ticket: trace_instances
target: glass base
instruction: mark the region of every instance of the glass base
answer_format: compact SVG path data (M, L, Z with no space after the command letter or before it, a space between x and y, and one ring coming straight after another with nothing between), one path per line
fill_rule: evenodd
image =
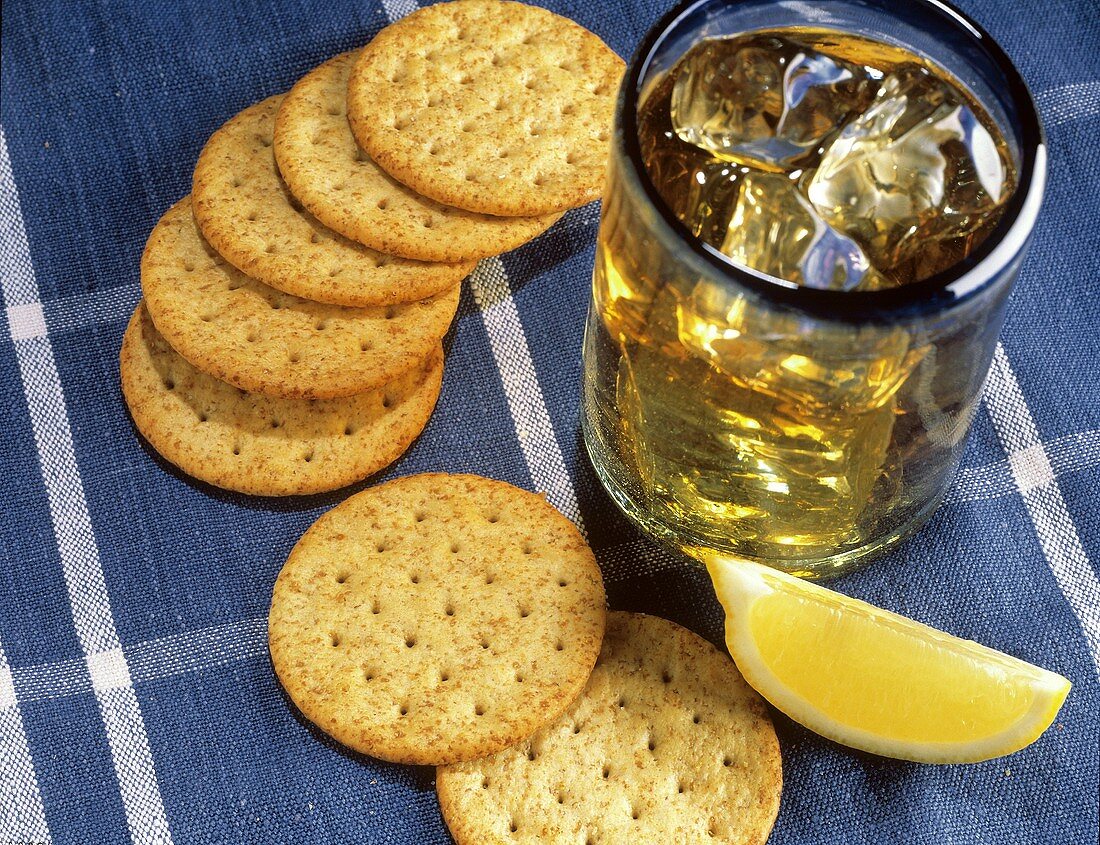
M592 442L593 437L584 423L584 440L587 453L597 476L612 499L629 520L649 536L671 551L685 556L689 561L704 564L713 559L730 559L745 560L769 566L809 580L831 579L864 568L890 549L919 530L937 509L942 501L942 495L931 500L900 526L853 549L849 549L830 555L800 559L771 559L745 554L734 548L718 548L676 525L670 524L645 511L608 471Z

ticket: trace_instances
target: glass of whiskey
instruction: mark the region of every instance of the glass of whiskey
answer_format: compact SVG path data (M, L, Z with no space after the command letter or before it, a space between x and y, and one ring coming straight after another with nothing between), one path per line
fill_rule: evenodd
M866 562L920 527L939 505L954 475L991 361L1006 306L1041 205L1046 173L1046 145L1031 96L1007 56L977 24L939 0L829 0L813 3L772 0L692 0L675 8L649 33L629 67L619 95L585 337L582 426L589 455L602 483L625 513L651 535L703 562L716 555L761 562L805 577L829 577Z

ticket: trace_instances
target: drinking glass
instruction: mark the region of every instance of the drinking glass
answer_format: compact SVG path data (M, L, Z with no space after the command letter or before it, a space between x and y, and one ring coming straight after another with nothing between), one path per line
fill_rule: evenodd
M754 560L809 578L834 575L868 561L919 528L939 505L956 471L1000 331L1008 298L1028 246L1042 199L1046 173L1045 141L1032 99L1017 70L987 33L957 10L938 0L828 0L811 4L778 0L692 0L675 8L649 32L627 70L617 104L584 349L583 432L590 458L602 483L627 516L653 537L704 562L715 555ZM638 105L698 40L758 30L802 26L840 30L903 46L947 70L972 93L999 126L1015 166L1016 188L994 230L974 251L942 273L908 284L882 290L840 291L803 287L738 265L693 235L663 201L647 170L638 136Z

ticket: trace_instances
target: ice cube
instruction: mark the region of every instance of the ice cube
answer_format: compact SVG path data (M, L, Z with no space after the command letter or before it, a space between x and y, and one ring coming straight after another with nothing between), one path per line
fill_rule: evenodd
M673 127L680 138L723 158L773 170L789 170L810 164L821 146L852 115L860 112L868 105L877 87L863 67L824 55L794 39L775 36L749 35L730 39L714 39L693 50L676 78L670 105Z
M1006 164L992 136L955 89L915 63L901 67L884 79L873 104L844 128L828 148L808 184L807 193L816 210L833 226L860 242L877 268L887 270L914 258L918 250L927 249L930 243L964 237L984 224L1008 196ZM956 253L945 245L944 266L957 260ZM943 267L926 267L923 276Z
M749 172L740 179L740 190L719 249L736 262L768 274L808 287L845 290L879 288L888 284L871 265L859 244L825 222L788 176L780 174Z
M731 214L742 186L743 168L730 162L709 158L695 166L689 177L687 190L684 195L684 211L679 215L695 236L717 248L721 248L729 223Z

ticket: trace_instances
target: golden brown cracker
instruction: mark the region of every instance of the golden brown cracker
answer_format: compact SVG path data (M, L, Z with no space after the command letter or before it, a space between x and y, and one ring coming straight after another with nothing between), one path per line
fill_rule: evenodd
M474 262L447 264L416 261L381 253L346 238L324 226L292 196L278 173L272 149L275 114L284 97L278 94L242 111L214 133L203 149L194 172L192 200L194 215L205 238L221 255L244 273L279 290L319 302L358 307L407 303L437 295L455 287L473 268Z
M349 121L360 146L390 175L424 195L452 206L490 214L531 215L560 212L598 198L602 192L615 98L625 63L597 36L572 21L537 7L501 0L462 0L425 7L390 25L364 47L349 77L347 103Z
M414 303L374 308L355 308L317 303L276 290L243 274L224 259L203 239L191 213L190 198L184 198L164 214L149 237L141 263L141 282L148 310L157 328L175 350L197 368L246 391L287 398L333 398L366 391L385 384L420 366L437 348L457 309L458 287L436 297Z
M443 365L441 349L432 354L422 369L413 370L381 388L350 397L325 400L282 399L245 393L194 368L171 348L152 323L144 304L138 306L125 332L120 357L121 386L136 427L157 452L187 474L218 487L254 495L271 496L310 494L337 489L368 477L398 459L426 425L439 394Z
M655 616L610 612L601 655L583 693L559 719L524 742L488 758L439 768L436 784L444 817L458 845L621 845L661 845L711 842L758 845L766 842L779 808L782 777L779 745L762 699L747 685L728 656L686 629Z
M560 214L511 218L478 214L456 209L425 198L389 176L359 149L349 127L345 110L347 79L356 53L348 52L331 59L306 75L288 93L276 117L274 140L275 157L285 182L304 207L330 228L351 239L383 252L427 261L458 262L495 255L522 245L552 225Z
M319 519L298 542L276 581L269 620L269 638L274 669L292 700L312 722L348 747L392 762L434 764L479 758L519 741L556 718L582 689L599 650L605 619L604 592L597 563L578 530L541 497L501 482L470 475L425 474L400 479L360 492Z

